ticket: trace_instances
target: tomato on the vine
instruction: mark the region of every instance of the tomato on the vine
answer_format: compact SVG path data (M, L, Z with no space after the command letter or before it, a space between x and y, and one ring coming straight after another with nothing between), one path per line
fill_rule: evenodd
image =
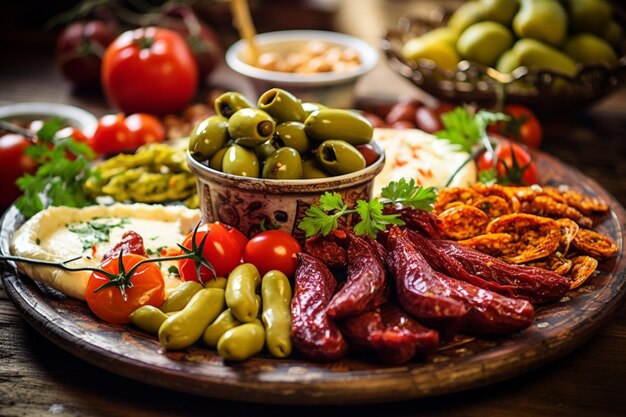
M125 113L145 112L155 114L175 113L190 101L196 92L198 80L198 69L194 57L182 36L172 30L156 27L146 27L122 33L106 50L103 60L102 73L102 82L107 98Z
M245 243L236 233L241 233L233 228L217 222L201 224L195 232L195 245L199 246L206 237L202 253L204 258L212 265L216 272L217 276L226 277L241 261ZM196 265L193 259L184 259L179 261L179 271L182 279L186 281L198 280L196 269ZM199 282L204 283L215 278L215 277L209 268L201 265ZM194 232L190 232L183 241L182 246L188 249L192 249L192 241Z
M89 278L85 292L85 298L89 307L94 314L103 320L113 323L130 323L129 315L138 308L144 305L160 306L165 298L165 286L163 276L159 267L154 263L147 263L139 266L130 279L132 286L125 288L126 300L122 295L121 289L115 285L96 291L99 287L111 281L107 276L99 272L93 272ZM126 273L139 262L147 258L143 256L132 254L124 254L122 260ZM119 258L115 257L108 260L101 264L100 269L116 275L120 273L119 268Z
M504 106L503 111L506 115L510 116L510 120L498 123L489 127L488 130L518 141L531 148L536 149L541 145L543 134L541 125L535 114L530 109L521 105L511 104Z
M250 239L243 252L243 258L244 262L254 264L262 275L271 270L278 270L289 276L293 276L297 265L297 259L296 254L301 252L301 247L297 240L289 233L279 230L268 230L258 234Z
M499 183L514 185L532 185L538 182L537 168L532 156L528 149L518 143L504 139L499 139L494 149L493 153L487 151L481 154L476 162L479 173L482 172L495 169Z

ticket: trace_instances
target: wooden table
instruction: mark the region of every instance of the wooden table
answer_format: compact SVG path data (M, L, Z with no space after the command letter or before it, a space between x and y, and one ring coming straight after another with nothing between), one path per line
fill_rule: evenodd
M421 416L613 416L626 415L626 306L622 306L610 320L589 342L565 357L522 376L479 389L440 397L399 403L343 407L287 407L229 402L182 394L126 379L84 362L60 349L33 330L17 312L0 284L0 416L45 415L77 416L92 415L123 416L185 416L228 413L232 415L269 415L330 416L334 415ZM622 88L595 106L564 118L546 122L543 150L559 158L593 178L626 206L626 89ZM100 116L109 110L99 95L75 95L53 67L50 49L26 52L11 51L0 68L0 104L25 101L46 101L67 103L82 106ZM377 94L375 85L385 85L384 94L388 96L408 91L404 81L388 71L383 64L358 86L362 98ZM386 83L378 82L383 77Z

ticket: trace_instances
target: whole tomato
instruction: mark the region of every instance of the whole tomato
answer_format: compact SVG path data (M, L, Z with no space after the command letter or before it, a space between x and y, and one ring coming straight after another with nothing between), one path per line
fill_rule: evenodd
M160 306L163 302L165 297L165 286L163 276L159 267L154 263L147 263L138 267L130 279L132 286L125 289L126 298L123 297L119 287L113 286L96 291L99 287L111 281L107 276L99 272L93 272L88 281L85 291L85 298L90 309L94 314L103 320L113 323L128 323L130 314L138 308L144 305ZM124 268L127 272L139 262L147 258L143 256L132 254L124 254L122 258ZM116 275L120 273L118 257L113 257L101 264L100 268L105 271Z
M126 117L124 123L134 137L135 145L140 146L149 143L162 142L165 138L165 129L163 125L159 120L159 119L151 115L143 113L137 113Z
M217 222L202 224L195 233L195 244L199 246L203 240L206 238L203 248L203 256L214 268L217 276L226 277L240 263L246 241L245 237L241 239L241 233L232 227ZM191 259L179 260L179 271L182 279L186 281L198 280L199 282L204 283L215 278L212 272L206 266L201 266L200 271L200 279L198 279L195 262ZM182 246L188 249L192 249L192 243L194 232L190 232L183 241Z
M56 55L57 63L63 75L75 85L81 88L95 88L100 86L102 58L106 49L114 40L118 34L116 26L108 22L93 20L72 23L65 28L59 36L57 42Z
M24 136L16 134L5 134L0 139L0 165L2 172L0 179L0 207L5 208L12 204L22 193L15 183L17 179L25 173L34 171L36 167L35 162L23 153L30 145L30 143Z
M155 117L151 115L143 113L138 113L125 117L123 113L102 116L99 120L97 127L93 135L87 142L95 152L102 155L116 153L132 151L145 144L149 143L162 142L165 138L165 129L161 122Z
M538 182L537 168L532 156L526 147L515 142L501 138L498 140L493 153L489 152L485 152L476 160L478 172L495 169L498 182L503 184L518 185L532 185Z
M165 14L173 18L166 21L170 23L169 28L175 30L183 36L195 58L198 68L198 72L201 80L211 73L222 60L223 52L219 38L215 31L198 19L192 8L187 5L177 3L165 4Z
M424 106L418 107L415 113L415 121L417 128L428 133L434 133L443 129L444 127L441 118L442 114L452 111L455 107L450 103L442 102L435 108Z
M108 99L126 113L134 113L141 112L157 114L173 113L179 110L192 99L196 92L198 77L198 68L192 53L183 38L177 33L169 29L154 27L148 27L122 33L107 49L103 59L102 78L103 87Z
M271 270L278 270L289 276L293 276L297 265L297 261L296 254L301 252L301 246L291 234L280 230L267 230L256 235L250 239L243 252L243 258L244 262L254 264L262 275Z
M99 120L97 127L92 136L88 141L89 146L98 154L102 155L134 150L139 146L134 135L126 124L124 114L119 113L102 116Z
M489 131L499 134L518 141L531 148L535 149L539 148L542 142L543 133L541 125L537 117L531 110L524 106L520 105L511 104L504 107L502 112L510 116L510 121L501 122L489 127Z

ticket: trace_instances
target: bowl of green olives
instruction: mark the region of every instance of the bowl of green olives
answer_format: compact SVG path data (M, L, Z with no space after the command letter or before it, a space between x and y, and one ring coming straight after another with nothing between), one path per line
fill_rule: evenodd
M382 170L385 158L382 147L372 140L374 127L359 112L332 108L317 103L303 102L288 91L278 88L272 88L261 95L255 104L238 92L227 92L219 96L214 103L216 114L200 122L190 136L187 160L190 169L196 176L201 211L206 221L220 221L236 227L250 237L266 228L280 228L300 238L304 235L297 227L305 212L324 192L338 192L348 204L371 197L374 177Z
M254 90L258 94L272 87L278 87L287 89L302 99L308 101L321 102L334 107L347 108L353 105L355 84L359 78L373 69L378 62L379 52L363 40L341 33L326 31L302 30L291 30L258 34L255 39L260 52L253 63L249 61L245 52L248 44L243 40L236 42L227 50L225 59L228 66L251 81Z

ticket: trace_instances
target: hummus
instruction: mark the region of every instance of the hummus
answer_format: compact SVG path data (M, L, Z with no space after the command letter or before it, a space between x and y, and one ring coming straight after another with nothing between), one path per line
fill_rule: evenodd
M79 209L66 207L50 207L42 211L24 223L16 232L11 242L10 249L13 255L34 259L59 262L79 257L67 265L75 267L86 266L94 267L99 264L103 256L107 252L121 240L123 234L131 230L142 236L147 255L157 255L162 247L176 247L200 220L200 212L181 206L169 206L138 204L115 204L110 206L92 206ZM91 271L71 272L56 268L17 263L19 270L33 279L56 289L73 298L84 299L84 293ZM163 262L161 266L166 282L166 288L178 286L179 280L167 270L176 263Z
M379 195L381 189L390 182L404 178L409 179L413 178L418 185L427 186L443 187L451 176L470 156L467 152L460 151L457 147L432 135L416 129L383 129L379 128L374 130L374 140L380 144L385 152L385 165L382 171L376 178L374 184L374 195ZM456 175L450 186L454 187L465 186L476 182L477 175L475 163L471 161Z

